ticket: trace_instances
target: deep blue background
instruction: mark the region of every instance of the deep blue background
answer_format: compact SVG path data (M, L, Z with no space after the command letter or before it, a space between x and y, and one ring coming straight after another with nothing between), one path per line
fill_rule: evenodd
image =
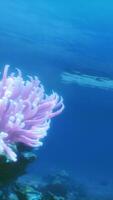
M44 146L38 151L39 160L34 166L35 172L43 171L54 168L66 169L70 170L75 174L80 174L83 176L104 176L108 178L113 174L113 91L106 91L94 88L80 87L75 84L62 84L61 77L62 72L67 70L70 71L77 69L85 73L89 72L90 74L99 76L104 74L108 77L113 78L113 2L109 0L72 0L68 1L60 0L55 1L51 0L32 0L34 1L26 0L5 0L0 2L0 67L2 72L4 64L10 64L11 68L10 71L17 67L23 71L24 75L28 74L33 75L38 75L45 87L47 92L50 93L53 89L63 96L65 105L65 110L63 114L53 120L47 137L44 142Z

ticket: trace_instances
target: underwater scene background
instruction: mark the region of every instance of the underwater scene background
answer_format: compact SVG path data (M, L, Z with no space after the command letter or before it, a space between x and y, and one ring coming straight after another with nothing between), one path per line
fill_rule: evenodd
M26 176L20 177L20 182L32 182L36 184L40 182L51 187L47 187L40 190L41 194L49 191L49 195L41 198L38 192L35 198L33 197L34 191L31 191L32 195L24 197L20 195L8 197L10 199L48 199L91 200L105 200L113 200L113 122L112 118L113 114L113 2L110 0L107 1L103 0L64 0L58 1L46 0L26 0L5 0L0 2L0 70L2 73L5 63L10 65L9 72L14 72L15 68L19 68L26 79L26 75L34 76L38 76L46 91L49 95L53 90L63 97L65 108L61 115L52 120L50 130L49 128L47 137L43 141L43 146L36 151L37 159L28 167ZM70 183L69 188L67 184L73 180L75 181L75 186L68 196L66 192L70 188L72 183ZM60 186L54 185L56 178ZM42 176L46 178L42 182ZM20 189L16 188L16 190L22 190L20 186Z

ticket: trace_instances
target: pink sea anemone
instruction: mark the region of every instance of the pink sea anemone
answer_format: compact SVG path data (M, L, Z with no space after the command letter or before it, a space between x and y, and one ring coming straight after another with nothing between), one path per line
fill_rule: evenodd
M42 143L41 139L47 135L47 130L49 129L50 125L51 118L61 113L64 108L63 100L61 96L60 98L57 93L53 92L50 96L46 95L43 87L37 77L31 77L27 80L23 80L21 71L17 68L18 74L17 76L13 73L8 76L8 70L9 66L7 64L4 69L3 76L0 82L0 154L6 156L10 160L15 161L17 160L17 156L16 152L15 147L17 143L22 143L29 146L34 147L39 147Z

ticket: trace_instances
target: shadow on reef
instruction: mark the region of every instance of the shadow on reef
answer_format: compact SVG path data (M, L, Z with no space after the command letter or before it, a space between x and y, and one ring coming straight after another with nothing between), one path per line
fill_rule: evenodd
M31 151L31 148L25 147L21 145L17 145L19 146L17 147L19 152L20 152L18 156L18 161L16 162L11 162L6 160L6 157L2 156L0 158L0 186L4 187L4 186L8 185L14 181L16 181L17 178L26 173L26 169L28 165L29 164L35 160L36 159L36 155Z

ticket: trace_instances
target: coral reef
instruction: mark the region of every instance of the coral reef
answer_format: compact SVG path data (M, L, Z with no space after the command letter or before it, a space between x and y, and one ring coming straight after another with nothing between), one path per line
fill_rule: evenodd
M16 181L8 187L1 187L0 190L0 200L112 200L113 198L113 196L94 196L90 194L89 193L86 187L80 183L79 183L72 179L72 177L66 172L65 174L64 171L58 171L60 172L55 172L50 174L46 177L41 178L41 180L39 176L34 182L33 177L29 176L28 175L27 180L25 176L24 176ZM34 183L35 181L35 185Z

